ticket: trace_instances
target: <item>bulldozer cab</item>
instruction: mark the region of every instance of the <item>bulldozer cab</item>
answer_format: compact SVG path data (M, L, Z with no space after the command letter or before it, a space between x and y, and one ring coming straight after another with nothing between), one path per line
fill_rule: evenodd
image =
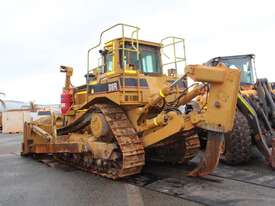
M255 59L255 55L253 54L248 54L246 55L242 55L226 56L216 57L209 60L206 64L207 65L211 66L215 66L221 63L225 64L227 67L232 68L237 68L241 70L241 83L242 85L249 84L247 85L252 85L256 83L256 78Z
M186 60L185 53L185 44L184 39L176 37L166 37L159 43L147 41L139 40L138 36L139 28L137 27L125 24L117 24L103 31L100 36L100 40L98 44L88 50L87 67L87 72L86 77L105 74L105 76L111 74L133 74L140 73L149 76L157 76L167 74L167 75L176 77L178 72L177 69L181 63L181 68L184 68ZM104 34L115 29L121 29L119 37L105 43L102 50L102 40ZM98 61L96 61L95 53L92 53L99 50L99 54Z
M86 80L85 84L74 88L73 94L74 104L75 108L80 108L93 98L106 98L114 102L119 105L123 104L140 105L147 103L151 94L157 93L165 85L169 85L176 81L179 77L177 68L182 68L178 72L184 74L185 63L186 61L184 39L175 37L166 37L159 43L141 40L139 38L139 27L119 23L103 31L100 35L98 44L88 50L87 55L87 72L85 76ZM173 88L177 92L166 99L173 98L187 87L186 79L181 79L180 83Z
M151 75L162 74L161 66L160 53L160 44L144 41L138 41L138 50L136 40L133 47L133 40L126 38L128 39L118 38L120 39L115 39L105 44L104 50L99 50L100 55L101 53L102 60L101 73L115 72L117 73L125 71L130 71L128 70L139 72L147 75Z

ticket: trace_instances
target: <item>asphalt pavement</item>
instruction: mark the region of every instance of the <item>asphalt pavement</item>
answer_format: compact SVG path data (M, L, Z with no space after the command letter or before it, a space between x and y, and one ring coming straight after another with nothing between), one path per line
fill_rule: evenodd
M202 205L213 206L256 206L260 205L269 206L275 206L275 172L270 169L258 152L254 149L251 162L240 166L234 167L220 164L212 174L202 178L195 178L187 177L186 174L200 159L196 158L187 165L167 165L156 163L151 163L146 165L141 174L133 176L117 181L112 180L81 171L61 164L55 164L51 167L30 158L20 157L20 144L22 140L22 135L0 134L0 206L45 206L69 206L108 205L121 206L168 205L175 206L179 205L188 206L198 206Z
M154 206L165 205L178 206L176 205L187 206L196 206L204 204L197 203L152 190L122 181L115 181L94 175L71 168L58 166L54 168L28 158L20 157L20 143L23 135L0 134L0 206L72 206L86 206L90 205L115 206L141 206L150 205Z

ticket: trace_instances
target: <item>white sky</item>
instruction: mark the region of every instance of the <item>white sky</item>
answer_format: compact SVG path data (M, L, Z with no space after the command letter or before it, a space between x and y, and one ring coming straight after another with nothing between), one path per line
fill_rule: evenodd
M144 0L134 1L118 0L114 1L100 0L80 0L76 1L64 0L0 0L0 91L7 93L6 99L10 99L27 101L34 100L38 103L58 103L62 87L64 83L64 75L60 74L58 69L60 64L73 66L75 70L73 81L74 85L79 85L85 81L83 76L86 70L86 52L89 47L97 44L100 32L111 25L121 22L139 26L141 28L140 35L141 39L159 42L163 37L171 35L184 37L186 41L188 63L202 63L213 57L217 56L252 53L256 53L256 64L258 77L268 77L270 81L275 81L275 68L272 60L275 47L275 1L263 0L259 1L247 0L168 0Z

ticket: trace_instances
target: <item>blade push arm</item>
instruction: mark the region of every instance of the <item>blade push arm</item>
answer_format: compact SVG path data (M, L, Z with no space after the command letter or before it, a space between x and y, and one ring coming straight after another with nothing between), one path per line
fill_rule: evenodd
M236 106L237 102L237 95L239 90L240 82L240 71L236 69L230 69L222 65L218 65L217 67L212 67L201 65L188 65L185 69L185 75L181 78L176 81L171 85L160 90L159 94L155 95L141 110L141 116L140 120L144 121L151 108L156 105L161 101L167 96L173 92L173 87L178 84L181 80L187 76L196 81L203 82L208 84L209 89L206 101L207 109L205 109L201 112L192 114L192 119L193 123L202 128L213 131L220 132L224 133L232 130L233 126L234 119ZM194 98L198 96L205 91L205 85L197 85L191 90L186 92L178 101L177 106L184 105L189 102Z

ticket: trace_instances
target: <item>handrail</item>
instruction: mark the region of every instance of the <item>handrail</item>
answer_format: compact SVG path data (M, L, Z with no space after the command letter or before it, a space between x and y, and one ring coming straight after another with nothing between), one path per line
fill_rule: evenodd
M186 56L185 43L185 39L178 37L173 36L169 36L164 38L161 40L161 54L162 54L168 59L170 59L170 57L163 51L165 47L166 48L170 46L173 46L173 61L165 63L161 63L163 64L161 66L163 70L163 67L167 65L174 64L176 70L178 70L177 67L177 63L181 62L185 62L185 66L186 64ZM176 53L176 44L178 44L181 43L183 44L183 53L184 51L183 57L178 57ZM165 41L170 39L173 42L166 44L164 44Z
M138 27L126 24L121 23L117 23L119 24L116 24L101 32L100 37L99 43L96 45L88 49L87 67L87 71L89 71L89 63L90 65L89 59L89 55L92 50L100 46L102 42L102 38L104 33L116 27L121 26L122 26L122 33L124 38L124 26L133 28L135 29L132 33L131 38L133 41L133 35L134 33L139 31L141 29ZM136 48L132 42L132 44L133 48L137 49Z
M102 40L103 34L117 27L121 26L122 31L123 45L123 53L124 53L125 45L124 46L125 37L124 33L125 35L124 27L129 27L134 29L134 31L132 31L131 36L132 47L137 51L138 51L139 47L138 40L137 38L136 40L137 44L137 48L134 44L134 36L135 32L138 39L138 32L141 29L138 27L127 24L119 23L108 28L101 32L99 42L98 44L88 49L87 56L87 77L88 77L89 73L90 61L90 52L101 45L102 44ZM88 88L89 82L88 78L87 79L86 77L87 93L87 95L86 98L88 102ZM125 54L123 54L123 58L125 55Z

